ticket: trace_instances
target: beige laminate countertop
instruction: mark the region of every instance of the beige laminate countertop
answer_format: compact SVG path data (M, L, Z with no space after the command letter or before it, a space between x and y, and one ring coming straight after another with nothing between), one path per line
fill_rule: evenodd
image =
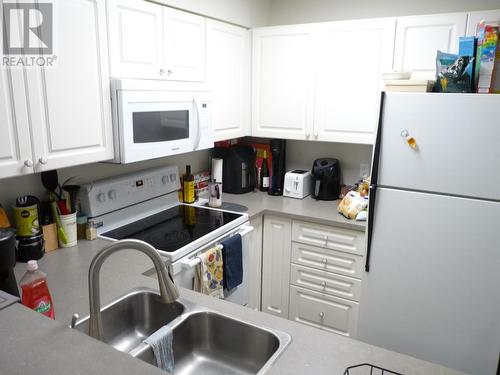
M151 375L164 373L152 366L133 358L68 327L72 313L76 312L83 316L88 315L88 271L91 260L99 250L110 242L100 240L90 241L80 241L77 247L56 250L47 254L39 261L40 269L47 273L49 286L53 297L56 315L56 322L17 304L0 311L0 375L58 375L75 374L104 375L110 374L129 375L136 374ZM192 291L181 289L181 297L238 319L287 332L292 338L291 343L270 369L269 374L297 375L301 374L328 375L342 375L346 367L366 362L381 366L407 375L456 374L460 373L447 368L331 333L327 332L221 300L208 297ZM157 290L157 280L142 274L151 267L150 259L138 252L125 250L110 256L101 269L101 300L105 303L135 287L149 287ZM17 279L24 273L25 264L17 264L15 271Z
M314 199L310 196L300 199L289 198L281 196L271 196L263 192L253 192L244 194L233 194L223 193L222 197L223 203L233 203L243 205L249 208L247 212L251 219L263 214L269 214L290 217L294 219L315 222L321 224L332 225L355 230L364 231L366 227L366 222L360 222L347 219L337 211L339 200L333 201L319 201Z

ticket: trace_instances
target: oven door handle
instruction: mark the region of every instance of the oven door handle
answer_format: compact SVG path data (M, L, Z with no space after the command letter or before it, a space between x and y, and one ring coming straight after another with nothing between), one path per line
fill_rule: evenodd
M201 261L199 257L197 256L194 257L186 257L180 260L180 262L182 269L190 269L196 267ZM243 227L238 231L231 234L228 236L230 237L235 234L240 234L242 238L243 237L248 234L254 231L254 227L250 225L248 225Z

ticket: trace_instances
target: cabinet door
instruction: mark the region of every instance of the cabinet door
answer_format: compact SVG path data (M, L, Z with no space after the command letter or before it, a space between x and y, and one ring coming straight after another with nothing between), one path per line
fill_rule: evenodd
M33 165L30 134L24 87L23 73L21 67L13 71L4 68L0 70L0 174L0 178L29 173L33 173Z
M165 47L164 58L166 70L166 78L171 80L190 81L205 81L205 18L200 16L166 7L163 7L164 31L164 39Z
M413 71L412 78L435 79L436 50L445 52L456 53L458 50L458 38L465 35L466 29L467 13L454 13L452 14L442 14L419 16L397 17L396 39L394 61L394 69L402 71Z
M313 119L313 82L314 72L312 50L313 25L298 25L256 29L253 32L252 96L252 136L284 138L289 139L309 139L311 135Z
M54 23L58 26L54 34L57 59L56 66L38 69L32 68L26 70L29 105L31 113L31 128L36 170L39 171L111 159L113 155L112 132L110 111L109 76L107 65L107 55L104 6L104 2L89 0L67 0L54 2Z
M381 86L381 72L392 70L395 24L395 18L388 19L332 22L323 25L316 41L318 68L315 87L316 91L315 100L314 130L313 135L315 140L357 143L373 144L373 136L378 120Z
M486 23L495 25L499 25L500 21L500 9L495 10L485 11L480 11L470 12L468 16L467 23L467 36L477 36L477 27L482 20L486 21Z
M299 242L312 245L349 253L360 255L364 255L365 250L364 247L364 232L313 223L294 220L293 222L292 237L293 241Z
M262 294L262 311L288 319L289 285L290 266L291 250L291 220L283 218L271 216L264 216L263 254Z
M290 286L290 319L295 321L301 323L328 331L350 337L356 337L359 303L331 296L301 288L294 286Z
M250 39L250 31L245 29L214 20L206 20L207 34L207 81L213 93L213 99L212 116L215 141L223 140L245 136L250 134L249 129L250 115L249 111L250 95Z
M262 246L263 224L263 219L262 216L251 220L250 225L255 229L250 235L250 255L249 269L248 271L250 276L249 281L250 296L249 298L248 307L258 311L261 309L261 297L262 275Z
M108 0L108 15L111 76L119 78L135 78L158 79L166 74L163 68L163 17L162 6L141 0Z

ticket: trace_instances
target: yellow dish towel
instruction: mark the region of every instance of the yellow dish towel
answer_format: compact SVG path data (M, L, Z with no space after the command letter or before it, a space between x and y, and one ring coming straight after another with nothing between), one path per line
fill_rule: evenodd
M223 270L222 245L218 245L197 256L201 261L196 270L195 285L195 290L201 293L214 297L222 299L224 298L223 289Z

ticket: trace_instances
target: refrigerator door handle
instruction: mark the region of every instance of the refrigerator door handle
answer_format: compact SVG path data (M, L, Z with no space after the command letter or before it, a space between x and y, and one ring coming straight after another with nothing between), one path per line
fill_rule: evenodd
M372 161L371 184L369 190L368 216L367 231L366 253L365 262L365 271L369 273L370 267L371 243L372 242L373 224L374 212L375 208L376 192L378 180L378 175L380 154L383 114L385 98L385 92L381 92L381 97L379 113L379 119L375 143L373 153Z
M368 272L370 271L370 264L371 246L373 230L373 221L375 206L375 202L377 186L373 184L369 188L369 197L368 212L367 235L365 265L365 271Z

